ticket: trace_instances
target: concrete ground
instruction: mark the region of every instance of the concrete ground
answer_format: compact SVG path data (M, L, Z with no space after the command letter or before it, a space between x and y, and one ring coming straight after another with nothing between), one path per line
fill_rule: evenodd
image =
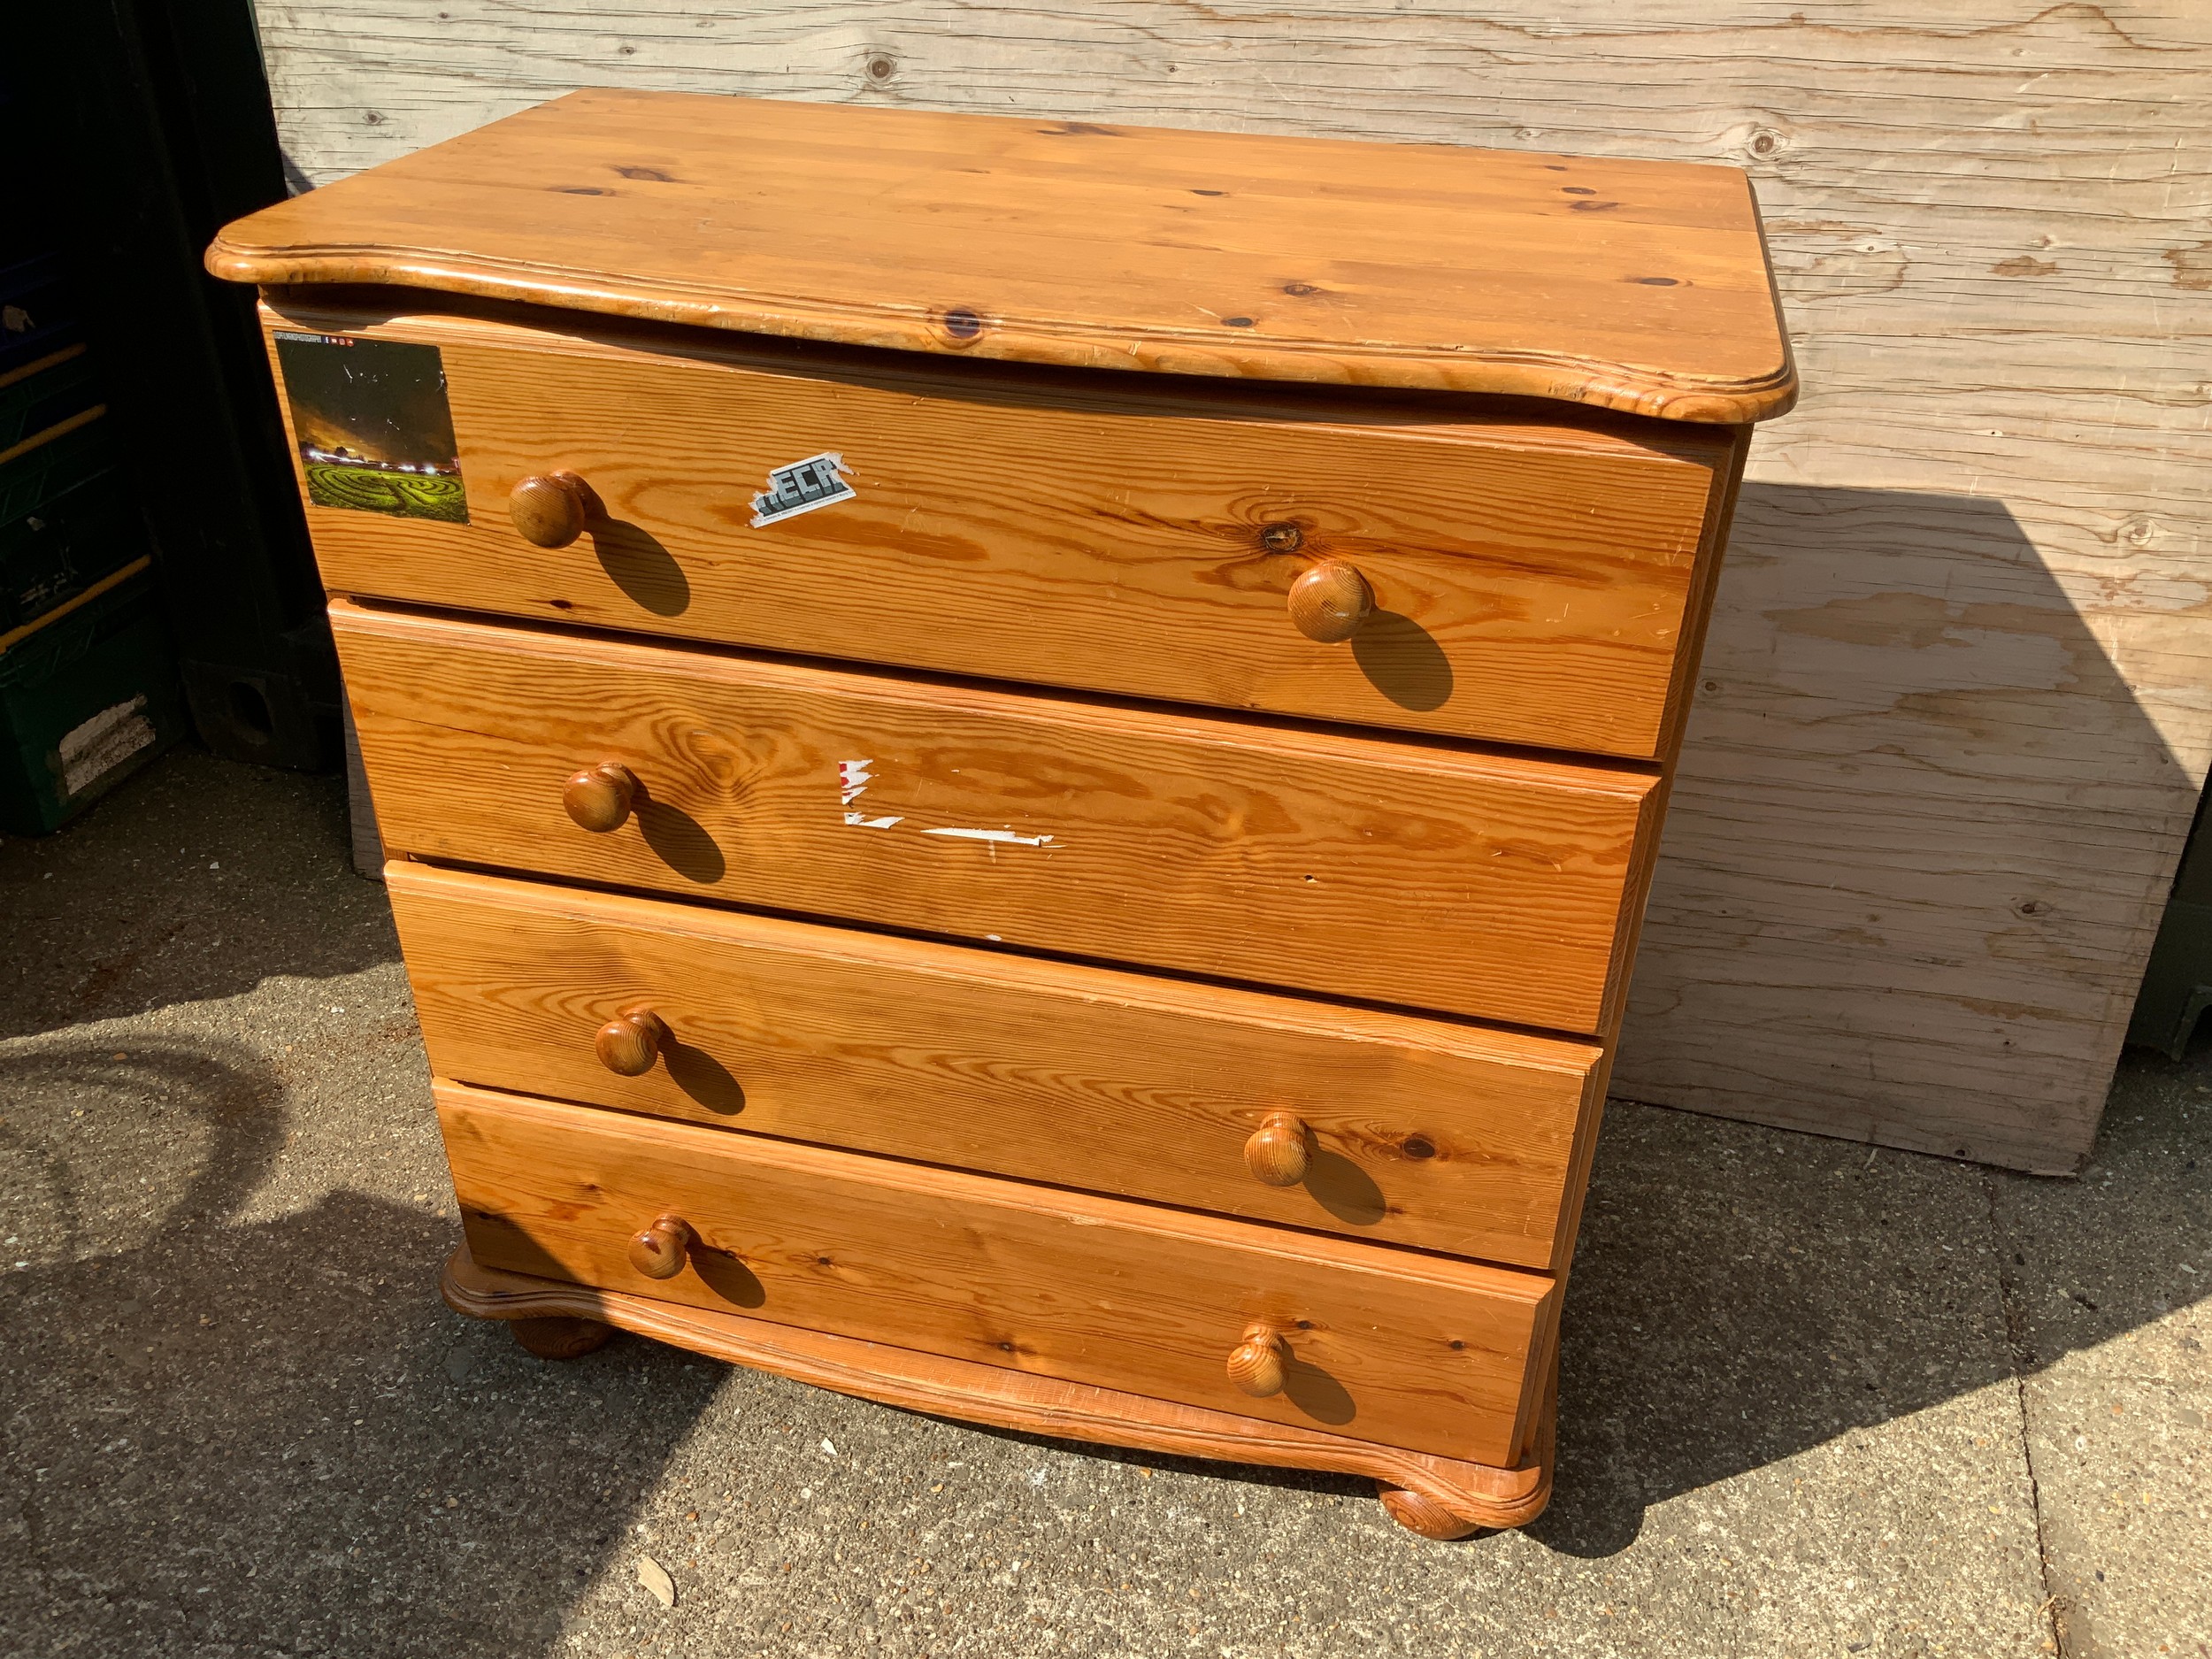
M1617 1106L1606 1125L1566 1317L1557 1499L1527 1530L1439 1546L1398 1530L1357 1482L1184 1463L977 1430L823 1393L626 1338L565 1366L530 1359L500 1329L446 1312L433 1281L457 1229L431 1118L425 1064L381 891L348 870L338 782L263 772L180 753L57 839L0 845L0 1651L9 1655L2203 1655L2212 1652L2212 1064L2128 1058L2086 1178L2053 1182L1650 1109ZM673 1578L672 1608L640 1580L649 1558Z

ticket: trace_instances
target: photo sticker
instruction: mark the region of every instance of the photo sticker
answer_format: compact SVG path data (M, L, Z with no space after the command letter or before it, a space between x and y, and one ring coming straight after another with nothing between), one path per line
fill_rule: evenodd
M316 505L464 524L469 522L440 349L426 344L280 331L274 339L311 502Z
M843 475L847 470L839 452L824 452L772 470L765 490L753 497L752 527L760 527L825 506L856 498L856 492Z

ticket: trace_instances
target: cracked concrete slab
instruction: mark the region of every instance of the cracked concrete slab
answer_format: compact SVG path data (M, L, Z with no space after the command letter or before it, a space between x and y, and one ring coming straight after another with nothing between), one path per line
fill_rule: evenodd
M1187 1463L979 1430L843 1398L625 1338L565 1366L526 1356L501 1329L450 1316L433 1284L456 1228L382 892L348 872L337 786L175 755L59 839L0 846L0 900L16 923L0 1002L0 1649L12 1654L1234 1655L1964 1655L1984 1659L2055 1649L2047 1555L2078 1652L2148 1653L2201 1617L2202 1502L2114 1503L2201 1478L2201 1306L2177 1266L2144 1279L2148 1239L2202 1220L2200 1178L2168 1156L2212 1067L2175 1072L2188 1112L2132 1125L2083 1184L2049 1182L1660 1110L1616 1106L1605 1127L1566 1319L1558 1499L1529 1530L1436 1546L1396 1529L1359 1482ZM2077 1482L2053 1461L2078 1438L2110 1453Z
M2026 1429L2039 1488L2049 1578L2065 1652L2080 1659L2212 1654L2212 1074L2202 1063L2176 1065L2157 1056L2131 1054L2122 1066L2094 1161L2078 1183L1990 1176L2005 1273L2019 1329Z

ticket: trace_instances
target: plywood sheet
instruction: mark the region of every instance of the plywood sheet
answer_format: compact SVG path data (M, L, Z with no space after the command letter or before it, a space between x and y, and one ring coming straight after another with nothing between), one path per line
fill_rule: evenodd
M526 16L490 0L263 0L258 9L285 143L303 181L333 179L586 84L640 86L1678 160L1733 161L1755 179L1805 389L1798 410L1756 438L1657 879L1617 1090L1632 1097L2036 1169L2069 1169L2085 1156L2212 744L2212 631L2202 557L2212 369L2210 12L2180 0L2111 6L1988 0L1511 4L1410 11L1300 0L1195 10L1159 0L1078 0L1049 8L826 1L698 16L635 0Z

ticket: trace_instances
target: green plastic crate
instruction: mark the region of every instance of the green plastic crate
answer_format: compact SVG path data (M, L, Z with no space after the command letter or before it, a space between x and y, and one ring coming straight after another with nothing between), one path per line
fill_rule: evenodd
M9 524L52 503L61 495L114 467L118 460L109 417L102 416L81 426L42 442L0 465L0 525Z
M56 830L173 744L187 728L173 654L150 572L143 571L111 590L38 624L0 654L0 831L36 835Z
M0 375L12 371L82 338L81 303L63 258L50 252L0 266Z
M79 485L34 511L0 526L0 634L11 632L39 618L150 549L143 522L119 472L110 472Z
M0 385L0 451L11 449L38 433L55 426L102 402L99 376L90 354L81 349L58 362L29 373L27 364L8 373L21 377Z
M0 634L14 631L54 609L149 550L142 516L128 495L107 419L96 417L71 430L60 430L72 417L81 416L97 401L98 382L89 355L81 354L0 386L0 450L22 450L0 466Z

